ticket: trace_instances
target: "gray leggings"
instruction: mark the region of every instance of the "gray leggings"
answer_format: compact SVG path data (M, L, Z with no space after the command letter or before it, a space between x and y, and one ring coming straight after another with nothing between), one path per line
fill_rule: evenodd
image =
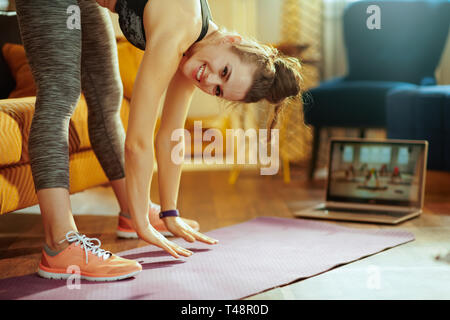
M36 191L41 189L62 187L69 189L69 158L68 135L70 118L79 100L81 89L85 95L88 107L88 128L91 145L109 181L124 178L124 151L125 133L119 115L123 90L119 70L115 36L107 10L99 6L95 0L16 0L16 7L22 39L37 88L35 111L31 126L29 141L29 152L32 172ZM73 15L66 10L72 5L78 5L81 13L81 29L68 29L67 20Z

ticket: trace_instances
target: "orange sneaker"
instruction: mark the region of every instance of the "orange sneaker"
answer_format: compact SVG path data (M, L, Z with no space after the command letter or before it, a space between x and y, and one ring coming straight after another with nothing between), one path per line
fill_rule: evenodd
M74 231L71 231L66 234L66 238L60 242L66 241L70 243L68 247L59 252L53 252L45 245L42 253L42 257L38 269L38 275L45 278L52 279L66 279L74 275L70 271L76 268L79 270L80 278L91 281L113 281L127 278L137 275L143 268L137 261L125 259L113 254L110 252L100 248L101 242L95 238L89 238Z
M131 216L128 214L120 212L119 215L119 220L118 227L116 233L119 238L126 238L137 239L138 235L132 226ZM149 219L152 226L164 236L173 236L167 229L163 221L159 216L161 210L160 205L150 203L149 215ZM191 228L197 231L199 230L199 224L195 221L190 219L182 218L184 222L188 224Z

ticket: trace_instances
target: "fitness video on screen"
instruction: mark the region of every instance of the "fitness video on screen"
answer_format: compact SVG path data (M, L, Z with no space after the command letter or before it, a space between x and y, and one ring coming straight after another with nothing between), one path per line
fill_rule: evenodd
M381 199L401 201L418 201L420 188L420 175L423 147L419 145L410 145L341 143L333 143L333 145L329 185L329 194L332 196L367 199Z

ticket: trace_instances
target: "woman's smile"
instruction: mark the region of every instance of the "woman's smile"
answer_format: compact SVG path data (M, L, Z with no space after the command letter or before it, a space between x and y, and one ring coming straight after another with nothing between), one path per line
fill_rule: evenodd
M203 64L196 69L193 74L193 77L196 81L201 82L205 73L206 69L206 64Z

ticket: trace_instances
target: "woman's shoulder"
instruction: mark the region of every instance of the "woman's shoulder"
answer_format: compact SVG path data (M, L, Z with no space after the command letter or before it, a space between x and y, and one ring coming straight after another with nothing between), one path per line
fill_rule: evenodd
M165 0L150 0L146 5L143 18L145 31L147 35L147 41L151 37L152 33L162 32L166 34L169 34L178 39L182 39L191 45L196 41L201 31L202 25L202 16L200 2L199 0L173 0L169 1Z

